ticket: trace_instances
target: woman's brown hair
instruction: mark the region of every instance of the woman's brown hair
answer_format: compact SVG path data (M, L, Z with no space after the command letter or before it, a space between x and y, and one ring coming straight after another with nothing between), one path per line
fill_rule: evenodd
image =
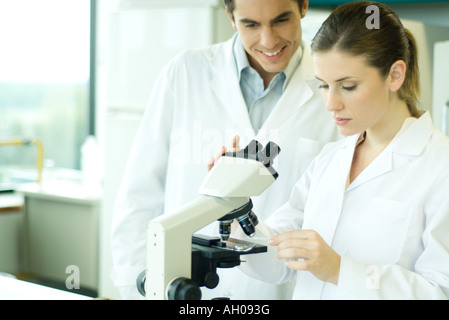
M406 102L412 116L419 117L421 113L418 108L419 103L420 85L416 40L410 31L403 26L398 16L386 4L368 1L355 1L338 6L324 22L314 38L311 45L312 52L325 52L334 48L358 56L364 56L369 65L378 69L381 75L386 77L389 73L391 67L396 61L403 60L406 64L406 76L403 84L398 93L399 98ZM372 14L377 14L378 11L378 26L371 26L367 22ZM366 9L370 6L376 6L379 10L371 11Z

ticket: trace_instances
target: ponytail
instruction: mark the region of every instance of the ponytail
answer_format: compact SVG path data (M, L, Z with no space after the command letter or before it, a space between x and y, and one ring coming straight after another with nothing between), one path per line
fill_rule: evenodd
M416 41L414 36L409 30L404 28L405 36L408 41L408 61L405 61L407 65L406 76L404 83L398 92L399 98L406 101L407 105L412 116L419 117L421 114L418 107L419 103L420 87L420 77L418 63L418 54Z

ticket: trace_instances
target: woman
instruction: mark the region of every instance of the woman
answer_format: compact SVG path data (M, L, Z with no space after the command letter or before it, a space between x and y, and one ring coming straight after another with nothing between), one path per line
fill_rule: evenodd
M268 254L247 256L241 268L251 275L268 282L284 282L296 275L295 299L446 299L449 292L449 139L433 127L429 114L418 110L419 79L416 44L413 35L403 27L398 17L383 3L356 1L339 6L326 20L313 40L312 48L316 77L319 81L325 103L339 130L347 138L325 147L295 186L288 202L258 227L258 236L270 237ZM369 16L365 9L374 4L379 10L380 29L367 29L365 22ZM236 237L243 236L238 230Z

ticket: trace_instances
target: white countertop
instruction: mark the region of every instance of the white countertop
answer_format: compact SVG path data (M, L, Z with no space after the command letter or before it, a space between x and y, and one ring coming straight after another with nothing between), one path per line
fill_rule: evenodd
M40 285L35 284L12 278L0 276L0 300L91 300L91 297L85 296L70 292L51 288Z
M27 197L46 199L61 200L89 204L99 203L101 196L101 188L90 188L83 185L74 183L69 181L59 180L43 182L42 184L33 183L21 185L16 191L23 194Z
M20 209L23 205L24 201L23 200L23 195L15 193L0 193L0 211L5 210L16 210Z

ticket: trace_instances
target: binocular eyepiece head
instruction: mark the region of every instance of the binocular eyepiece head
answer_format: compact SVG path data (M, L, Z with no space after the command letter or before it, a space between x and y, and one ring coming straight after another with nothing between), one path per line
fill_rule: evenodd
M281 150L279 146L275 143L270 141L266 144L265 148L256 140L252 140L246 147L238 152L227 152L223 155L230 156L240 158L251 159L256 160L260 162L277 178L277 173L272 166L273 160L277 157Z
M273 161L278 155L280 151L280 147L274 142L268 142L264 148L258 141L252 140L246 147L238 152L228 152L224 154L226 156L249 159L255 160L262 163L272 175L277 180L278 174L272 165ZM225 241L228 239L231 233L231 225L234 219L237 219L245 234L251 237L255 235L255 228L258 223L258 219L252 210L253 206L251 199L249 199L249 202L241 207L231 212L220 219L220 232L221 238Z

